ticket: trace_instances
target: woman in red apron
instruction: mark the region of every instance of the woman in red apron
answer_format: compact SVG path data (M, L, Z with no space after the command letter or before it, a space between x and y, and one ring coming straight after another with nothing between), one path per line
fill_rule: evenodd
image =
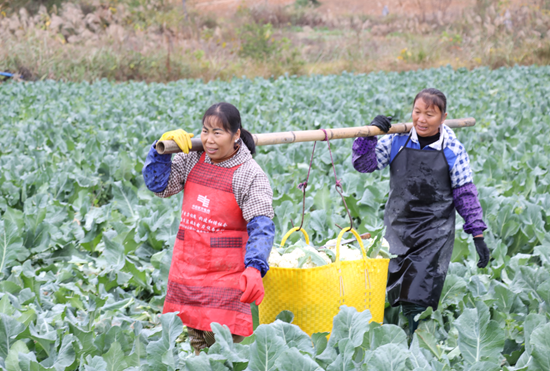
M266 175L252 157L255 151L255 145L251 134L242 128L239 111L231 104L222 102L214 105L207 110L202 121L201 139L204 151L190 152L192 136L181 129L164 133L160 140L174 140L183 152L174 156L158 154L153 143L142 171L147 187L159 197L168 197L184 191L180 225L174 247L163 313L176 312L187 327L191 344L197 352L215 343L210 324L216 322L228 326L236 343L253 333L250 303L260 304L264 295L262 279L269 268L267 263L274 237L272 190Z
M437 308L453 250L455 226L455 209L465 219L464 232L473 235L476 249L480 258L477 266L483 269L488 263L490 254L482 233L487 227L483 221L483 215L465 148L457 139L452 130L443 124L446 117L446 96L438 89L425 89L418 94L414 100L412 116L413 127L410 133L386 135L379 141L374 137L356 139L353 146L353 165L359 172L372 172L390 166L390 190L385 209L384 223L391 253L398 256L390 261L387 292L388 300L393 307L401 306L404 314L408 319L411 338L418 324L414 317L429 307ZM390 118L378 115L371 124L387 133L391 127Z

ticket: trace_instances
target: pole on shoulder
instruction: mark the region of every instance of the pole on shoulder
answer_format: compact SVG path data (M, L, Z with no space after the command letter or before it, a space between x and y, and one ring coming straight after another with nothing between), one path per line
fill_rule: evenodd
M386 134L376 127L368 126L326 129L324 130L309 130L271 133L253 134L254 141L257 146L294 143L300 142L321 141L325 140L325 132L330 140L374 136ZM182 152L174 141L170 140L168 141L159 141L156 145L157 152L160 154L169 154ZM474 118L463 118L461 119L449 119L443 123L451 128L472 127L476 122ZM388 134L403 133L409 132L412 127L412 123L400 123L393 124ZM198 138L192 138L192 146L191 151L203 151L202 141Z

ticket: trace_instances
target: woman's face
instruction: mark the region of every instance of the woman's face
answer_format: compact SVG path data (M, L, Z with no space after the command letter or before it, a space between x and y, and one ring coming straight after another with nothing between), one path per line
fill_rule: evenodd
M235 134L225 131L221 122L214 115L206 118L205 122L204 122L201 134L201 139L204 149L210 158L215 161L228 158L235 150L235 141L240 138L240 128Z
M418 136L425 137L436 135L439 131L440 126L447 117L447 113L442 114L439 108L435 105L428 106L428 105L423 98L418 98L414 105L412 114L413 124Z

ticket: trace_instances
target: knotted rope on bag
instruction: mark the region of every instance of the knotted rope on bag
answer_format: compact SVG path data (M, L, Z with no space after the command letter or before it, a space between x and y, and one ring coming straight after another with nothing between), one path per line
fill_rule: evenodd
M314 142L314 143L307 175L306 180L298 185L298 189L302 190L303 194L303 198L302 205L303 203L302 212L301 223L297 231L301 230L303 225L305 212L305 207L306 191L311 170L312 166L313 160L316 144L316 142ZM291 218L291 223L294 228L294 224Z
M337 176L330 143L326 129L319 129L324 132L325 136L324 142L325 140L327 143L329 152L333 171L335 180L335 188L341 198L345 208L350 221L350 226L348 230L350 232L353 228L353 219L350 211L345 200L343 193L343 189L342 182ZM297 232L301 230L303 225L305 212L305 207L306 191L312 167L315 150L317 142L314 142L308 170L307 176L305 181L298 184L297 188L301 190L303 194L302 207L301 223L297 230ZM291 223L293 227L295 226L291 218ZM344 229L337 224L335 224L341 229Z
M344 197L343 194L343 189L341 180L338 179L336 173L335 166L331 149L330 140L329 140L327 131L324 129L319 129L324 132L325 136L325 140L327 143L333 169L335 181L335 188L338 193L341 197L347 213L350 220L350 226L348 230L350 232L353 228L353 220L351 214ZM338 227L342 229L341 227L337 225Z

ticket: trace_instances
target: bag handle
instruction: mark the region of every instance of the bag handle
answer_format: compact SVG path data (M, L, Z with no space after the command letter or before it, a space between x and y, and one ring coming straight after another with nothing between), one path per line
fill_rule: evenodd
M346 300L346 294L344 285L343 280L341 267L340 254L341 241L344 234L351 231L359 243L362 254L364 267L365 267L365 294L367 293L367 289L370 289L370 276L366 267L366 262L367 258L366 253L362 239L358 232L350 226L350 227L342 229L339 233L336 243L336 258L335 262L337 271L338 272L340 291L340 304L345 304Z
M280 244L281 248L283 246L291 234L299 230L300 231L302 232L305 238L306 243L309 244L310 242L309 236L305 230L305 229L300 226L301 227L295 227L289 230L284 236Z
M339 268L340 258L340 252L341 242L342 238L345 233L350 232L354 235L358 242L359 243L363 259L365 260L367 259L366 252L364 248L364 245L361 237L356 230L351 227L347 227L349 228L343 228L339 233L336 243L336 258L335 263L337 263Z

